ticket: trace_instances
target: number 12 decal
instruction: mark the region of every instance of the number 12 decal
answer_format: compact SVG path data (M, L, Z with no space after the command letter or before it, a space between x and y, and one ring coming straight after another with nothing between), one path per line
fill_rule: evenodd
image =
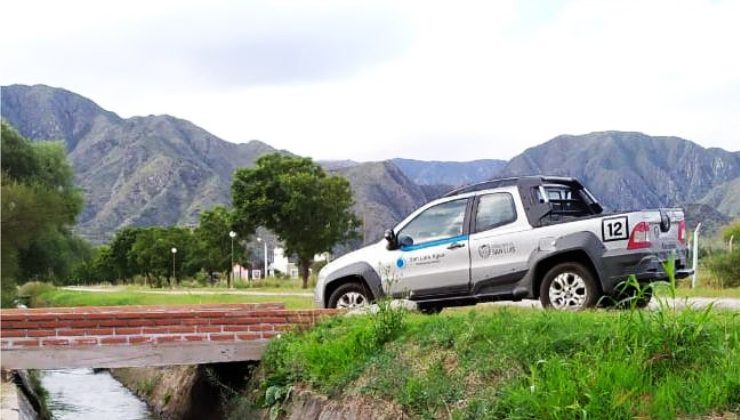
M602 226L602 233L603 241L608 242L606 241L625 240L629 238L629 229L628 220L626 216L622 217L619 217L607 219L603 219Z

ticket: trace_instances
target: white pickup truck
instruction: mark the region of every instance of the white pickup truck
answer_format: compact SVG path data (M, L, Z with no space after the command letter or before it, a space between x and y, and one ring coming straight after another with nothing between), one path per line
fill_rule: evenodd
M602 297L623 298L625 280L633 274L641 284L666 279L661 263L672 253L675 258L677 279L688 276L684 213L681 209L662 209L607 213L588 190L578 180L563 177L529 176L495 180L458 189L418 209L386 234L384 240L343 256L325 266L319 273L315 294L316 305L323 307L339 308L363 305L384 296L406 297L417 302L422 311L435 312L444 307L467 305L496 300L540 299L543 306L559 309L583 309L611 300ZM640 306L648 303L650 293L641 296Z

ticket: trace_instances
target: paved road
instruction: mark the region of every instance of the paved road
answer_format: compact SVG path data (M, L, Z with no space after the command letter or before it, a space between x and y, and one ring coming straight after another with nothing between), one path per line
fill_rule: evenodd
M263 296L275 296L304 297L313 297L313 292L268 292L237 290L221 290L217 291L193 289L184 290L180 289L168 290L147 290L135 289L134 292L148 294L166 294L189 295L219 295L223 294L232 295ZM61 288L64 290L85 292L102 293L118 292L129 291L129 289L117 287L83 287L71 286Z

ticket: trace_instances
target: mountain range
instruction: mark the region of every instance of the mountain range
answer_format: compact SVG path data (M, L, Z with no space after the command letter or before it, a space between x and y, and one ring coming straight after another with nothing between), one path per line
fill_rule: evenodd
M2 118L31 140L62 140L66 145L79 185L86 195L86 205L76 230L95 243L105 242L122 226L196 224L199 211L230 202L231 173L238 167L252 165L262 155L282 151L256 140L240 144L228 142L185 120L166 115L123 118L88 99L67 90L40 85L11 85L0 88L0 110ZM570 175L580 178L607 207L618 209L697 204L690 207L700 219L711 208L716 225L740 214L740 153L713 148L707 149L687 140L674 137L652 137L641 133L606 131L577 136L564 135L528 149L508 162L494 159L459 162L424 161L399 158L381 162L319 161L327 171L344 176L350 181L356 201L355 211L363 222L364 243L379 240L384 229L392 226L419 206L459 185L484 181L497 176L536 174Z

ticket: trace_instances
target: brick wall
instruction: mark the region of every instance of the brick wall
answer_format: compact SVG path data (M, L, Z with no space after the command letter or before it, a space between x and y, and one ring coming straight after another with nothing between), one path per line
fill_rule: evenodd
M170 343L237 342L269 339L283 331L312 325L320 318L338 313L337 310L322 309L304 310L285 310L283 303L261 303L255 304L167 305L147 306L14 309L0 311L0 349L9 350L33 347L70 346L93 346L132 345Z

